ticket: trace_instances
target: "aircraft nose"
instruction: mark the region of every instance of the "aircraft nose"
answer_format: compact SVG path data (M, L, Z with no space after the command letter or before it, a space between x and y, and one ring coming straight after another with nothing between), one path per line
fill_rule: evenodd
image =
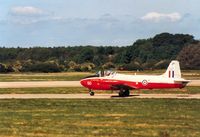
M86 87L87 83L87 80L86 79L82 79L80 82L82 86Z
M87 87L85 88L90 88L92 84L92 81L88 79L82 79L80 82L82 86Z

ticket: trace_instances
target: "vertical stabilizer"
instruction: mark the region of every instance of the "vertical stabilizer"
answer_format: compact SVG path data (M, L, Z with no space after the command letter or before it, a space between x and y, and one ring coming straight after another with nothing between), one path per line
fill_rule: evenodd
M162 75L164 75L164 77L173 78L177 78L175 79L181 78L181 72L179 62L180 61L175 60L171 61L171 62L168 67L166 72Z

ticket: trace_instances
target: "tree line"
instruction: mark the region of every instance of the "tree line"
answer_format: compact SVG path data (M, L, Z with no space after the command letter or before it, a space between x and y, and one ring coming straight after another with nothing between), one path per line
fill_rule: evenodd
M132 70L157 69L161 69L166 68L169 62L174 59L178 59L182 65L183 69L200 69L200 45L198 40L195 40L193 36L188 34L178 34L162 33L157 35L152 38L146 39L140 39L133 43L132 45L128 46L119 47L115 46L91 46L57 47L50 47L16 48L12 48L0 47L0 72L51 72L74 71L91 71L104 68L105 69Z

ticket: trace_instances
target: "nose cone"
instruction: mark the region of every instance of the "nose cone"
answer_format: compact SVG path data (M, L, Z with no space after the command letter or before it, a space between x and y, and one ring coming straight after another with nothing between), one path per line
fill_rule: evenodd
M80 82L82 86L87 87L87 80L86 79L82 79Z
M85 78L87 79L83 79L80 81L81 85L87 88L92 88L92 80Z

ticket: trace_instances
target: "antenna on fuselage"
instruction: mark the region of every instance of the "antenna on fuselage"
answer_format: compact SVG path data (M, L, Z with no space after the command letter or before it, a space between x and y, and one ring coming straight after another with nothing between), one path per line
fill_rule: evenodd
M100 73L101 76L99 77L104 77L104 68L102 66Z

